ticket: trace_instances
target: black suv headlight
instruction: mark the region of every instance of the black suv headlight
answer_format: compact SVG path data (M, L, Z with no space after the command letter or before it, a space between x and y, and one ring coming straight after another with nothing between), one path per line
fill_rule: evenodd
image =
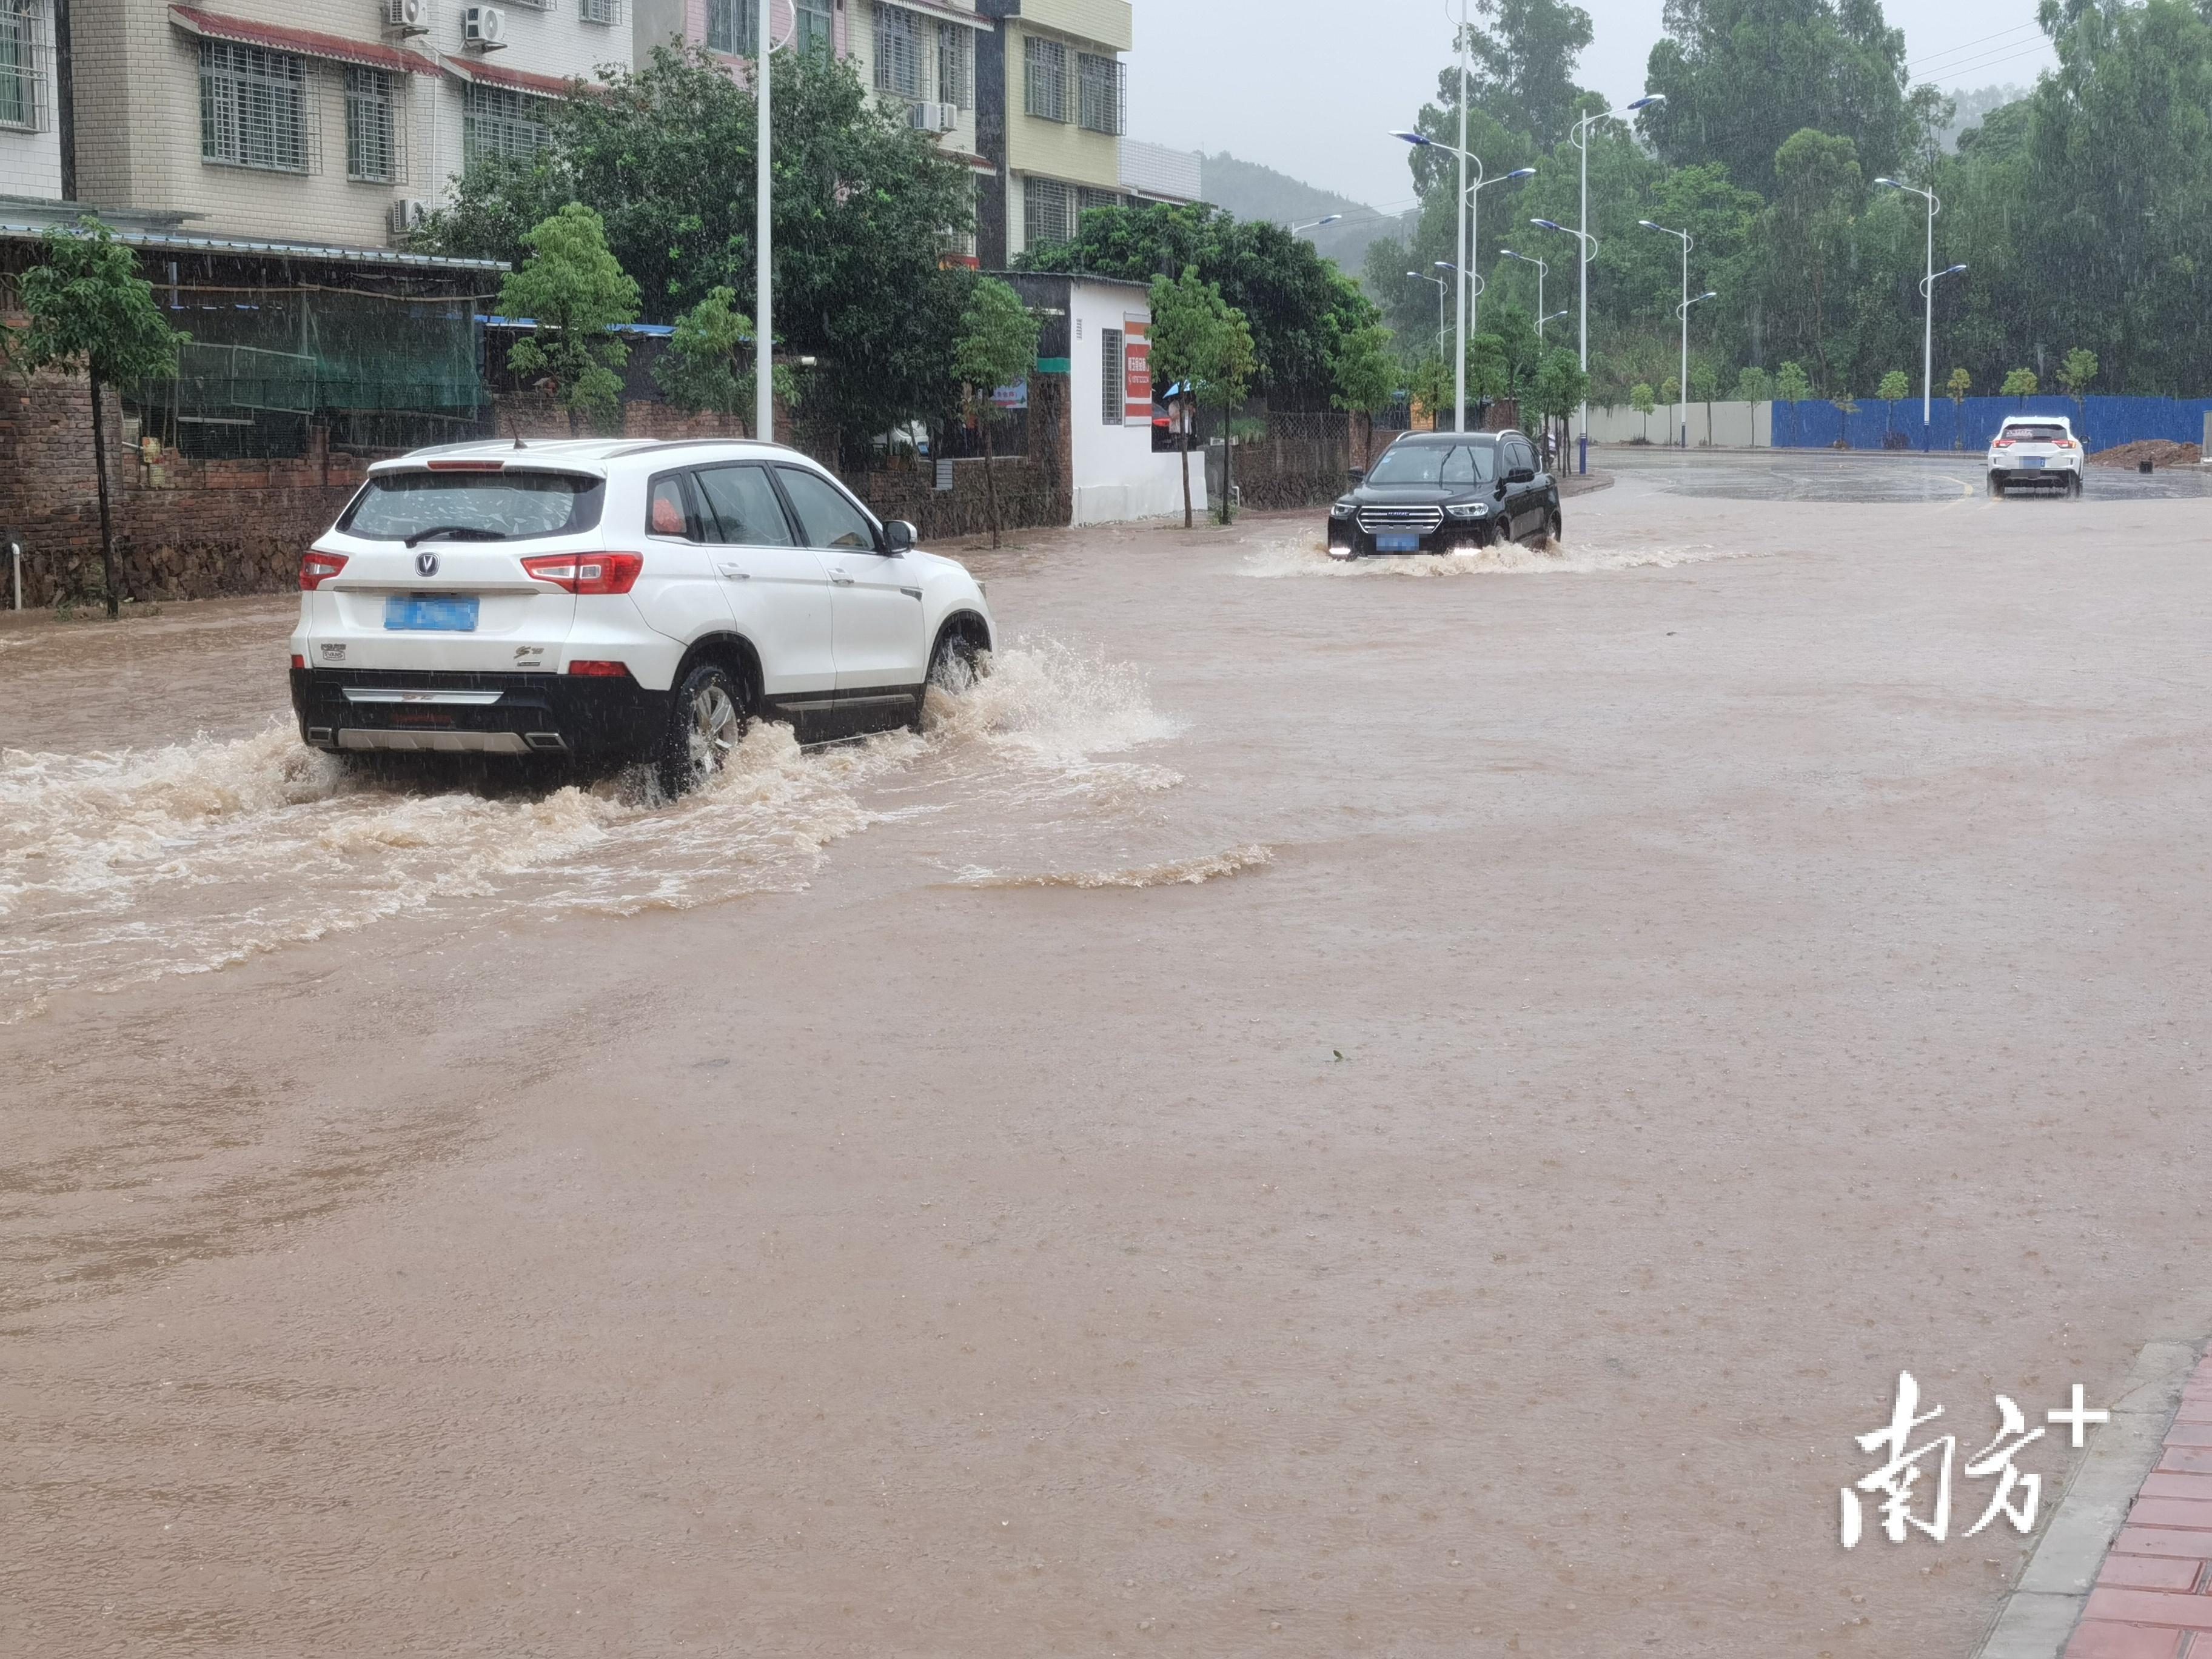
M1445 513L1452 519L1462 520L1480 520L1488 517L1489 508L1486 504L1477 503L1467 505L1454 505L1446 507Z
M1348 520L1353 516L1357 509L1357 503L1350 501L1340 501L1333 504L1331 510L1332 520Z

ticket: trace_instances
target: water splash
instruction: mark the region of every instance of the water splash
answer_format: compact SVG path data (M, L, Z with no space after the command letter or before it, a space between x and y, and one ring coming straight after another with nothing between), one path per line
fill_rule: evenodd
M1514 543L1445 555L1395 555L1343 560L1331 558L1322 543L1284 540L1259 549L1244 561L1242 574L1263 580L1294 577L1377 578L1430 578L1485 574L1592 574L1644 568L1662 568L1752 555L1706 544L1666 546L1649 544L1616 545L1579 538L1569 544L1552 542L1540 548Z
M1093 872L1059 872L1024 875L1005 875L986 870L965 870L955 884L965 887L989 889L1062 888L1085 890L1107 889L1145 889L1176 884L1198 884L1264 868L1273 862L1273 848L1260 844L1249 844L1220 852L1127 869Z

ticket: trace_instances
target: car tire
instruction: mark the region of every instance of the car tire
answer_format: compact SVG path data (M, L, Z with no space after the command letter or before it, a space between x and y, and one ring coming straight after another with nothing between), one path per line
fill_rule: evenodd
M693 667L676 689L655 769L663 793L673 799L710 781L725 766L750 727L751 717L744 689L720 665L707 662Z
M2083 476L2078 470L2069 475L2067 491L2069 497L2078 499L2084 494L2084 482Z
M1550 550L1556 551L1563 548L1564 531L1563 514L1555 508L1549 515L1547 522L1546 544Z
M1989 474L1988 482L1988 492L1990 496L2002 498L2005 492L2005 483L2001 474L1993 471Z

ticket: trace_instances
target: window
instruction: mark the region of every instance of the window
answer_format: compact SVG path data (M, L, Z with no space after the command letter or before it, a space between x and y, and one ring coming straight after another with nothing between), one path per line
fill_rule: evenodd
M914 101L925 97L921 19L902 8L878 2L875 8L875 83L877 90Z
M695 496L683 473L665 475L653 480L650 486L647 530L649 535L704 544L707 536Z
M1066 80L1066 49L1061 43L1033 36L1024 36L1025 111L1029 115L1064 123L1069 118Z
M623 9L622 0L578 0L578 15L583 21L611 27L619 26L623 21Z
M1024 246L1030 249L1048 242L1066 242L1073 233L1070 217L1071 194L1067 186L1057 181L1032 177L1024 180Z
M795 44L800 52L817 52L826 56L835 56L832 0L797 0Z
M550 141L548 100L507 88L471 82L464 87L463 159L465 170L490 157L526 161Z
M1103 423L1113 427L1124 424L1126 364L1123 331L1109 329L1101 331L1101 344L1103 390L1102 410Z
M1378 484L1426 484L1467 485L1495 482L1497 451L1491 444L1449 445L1401 442L1392 446L1375 464L1367 481Z
M788 521L764 469L756 465L703 469L695 477L718 525L720 544L733 546L789 547L794 544Z
M546 471L509 471L494 477L475 473L439 473L410 471L379 475L372 479L340 521L340 531L364 539L397 541L443 526L459 532L453 539L487 541L531 539L588 532L599 524L606 485L601 478Z
M204 40L200 43L202 154L204 160L222 164L301 173L310 172L307 76L304 58L255 47Z
M784 489L796 512L809 545L817 549L873 550L877 544L874 526L841 489L817 474L791 466L778 466L777 471Z
M1085 130L1119 137L1126 131L1124 66L1115 58L1079 52L1079 125Z
M707 0L707 44L710 50L734 56L750 56L757 48L759 21L757 0Z
M43 76L40 66L40 52L42 44L39 0L0 0L0 126L32 129L44 128Z
M975 107L973 66L974 47L972 33L963 25L947 23L939 26L938 63L938 93L939 100L968 110Z
M1124 205L1124 198L1117 192L1085 186L1078 188L1076 207L1078 216L1096 209L1120 208Z
M399 177L396 77L386 71L349 66L345 70L348 178L356 180L382 183L396 182Z

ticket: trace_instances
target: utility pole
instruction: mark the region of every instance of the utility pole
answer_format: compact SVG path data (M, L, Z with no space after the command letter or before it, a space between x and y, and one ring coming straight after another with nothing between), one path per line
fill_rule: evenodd
M772 76L771 70L773 0L756 0L758 25L756 71L757 115L757 151L756 413L756 434L763 441L775 441L775 389L773 378L772 176L770 161L772 133Z
M1469 264L1468 221L1468 134L1470 78L1468 59L1468 12L1463 0L1457 36L1461 86L1459 109L1457 229L1458 238L1457 270L1454 277L1457 304L1457 349L1455 356L1455 431L1466 431L1466 366L1468 339L1467 286Z

